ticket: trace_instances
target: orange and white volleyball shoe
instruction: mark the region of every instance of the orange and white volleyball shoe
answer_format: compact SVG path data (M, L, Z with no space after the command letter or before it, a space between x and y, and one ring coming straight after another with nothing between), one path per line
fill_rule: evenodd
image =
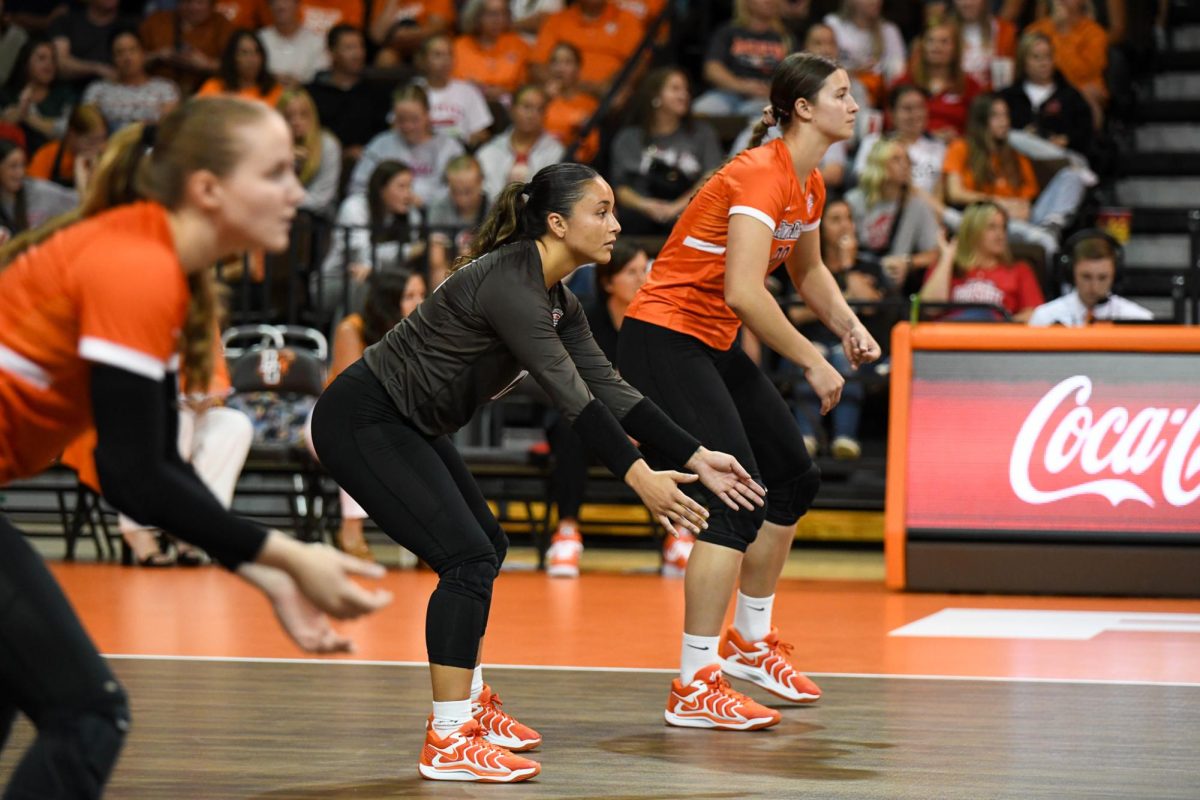
M754 642L746 642L734 627L728 627L721 638L718 650L724 675L750 681L783 699L798 703L812 703L821 697L821 689L792 665L787 657L793 649L791 644L780 641L778 629L773 627L765 639Z
M432 780L507 783L522 781L538 775L541 767L539 763L512 753L506 749L488 742L478 721L471 719L454 731L442 737L429 725L418 767L422 777Z
M580 562L583 546L581 534L576 526L569 524L560 524L552 537L550 545L546 553L546 572L549 577L578 578L580 573Z
M767 728L781 721L781 714L732 689L723 676L719 664L711 664L698 671L692 681L684 686L677 677L673 682L664 715L667 724L675 726L745 731Z
M483 729L486 741L514 752L522 752L538 747L542 742L542 737L538 732L520 722L501 708L503 702L485 683L479 698L472 704L473 716Z

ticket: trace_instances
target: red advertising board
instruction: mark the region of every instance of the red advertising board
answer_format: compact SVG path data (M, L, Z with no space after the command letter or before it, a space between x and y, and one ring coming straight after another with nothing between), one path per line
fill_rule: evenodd
M1179 538L1200 536L1200 329L1110 328L1102 332L1035 329L1012 326L933 324L898 328L893 340L893 378L886 530L889 586L903 585L903 545L909 535L1027 537L1043 536L1144 537L1150 534Z

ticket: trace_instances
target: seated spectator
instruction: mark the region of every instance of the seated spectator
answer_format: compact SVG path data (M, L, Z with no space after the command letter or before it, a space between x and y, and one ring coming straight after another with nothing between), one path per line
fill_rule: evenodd
M940 198L942 194L942 171L946 150L946 144L926 133L927 111L927 98L923 89L910 84L897 86L890 94L890 105L888 118L892 126L891 137L905 146L912 167L911 184L935 198ZM868 156L883 136L877 133L866 136L860 143L853 167L854 180L858 180L865 168Z
M445 179L449 193L432 203L425 218L430 232L428 245L429 253L429 284L436 288L448 275L451 267L462 253L467 251L488 210L489 198L484 192L482 170L472 155L460 155L450 161L445 170Z
M126 125L135 122L155 123L180 102L179 88L166 79L149 76L145 68L145 52L135 29L117 31L111 41L112 57L116 78L93 81L85 90L81 102L95 106L101 113L110 131L115 132Z
M909 70L897 83L915 85L924 90L927 96L928 121L926 127L927 132L944 141L948 141L964 134L969 103L984 90L973 78L964 73L961 67L961 41L958 29L950 22L930 26L914 43Z
M709 42L703 66L704 80L712 87L696 99L693 110L696 114L711 116L738 115L758 119L769 99L770 81L775 68L792 49L792 39L780 16L778 0L736 0L734 17L715 31Z
M692 119L691 98L686 74L676 67L662 67L651 72L643 81L633 103L631 124L621 129L613 139L609 175L617 200L623 232L633 235L667 235L700 184L722 161L720 145L714 130L705 122Z
M427 291L426 281L420 273L398 268L390 271L374 273L367 280L364 306L362 312L348 315L336 326L332 347L332 358L327 383L331 383L341 372L360 359L366 348L377 342L391 329L415 310L425 298ZM368 561L375 561L374 557L364 537L363 525L368 513L344 490L339 488L341 523L334 542L338 549Z
M555 410L547 415L547 439L556 464L550 478L549 495L557 510L558 522L546 554L546 572L549 577L577 578L583 546L579 523L579 513L585 493L592 456L567 419ZM619 238L608 261L595 267L595 295L593 300L583 304L593 338L610 362L616 359L618 335L628 306L647 277L649 265L648 254ZM673 537L667 537L663 547L669 547ZM686 551L681 559L686 565Z
M284 91L277 105L292 133L297 175L305 191L305 196L299 207L322 217L331 214L336 198L342 163L341 147L336 138L321 126L315 105L310 95L302 89L296 88Z
M425 88L430 106L430 119L434 131L458 140L467 147L473 149L490 137L490 131L494 118L482 93L474 84L467 81L451 78L454 66L452 40L448 34L436 34L424 40L419 48L416 61L420 76L417 82Z
M464 34L454 40L454 67L452 76L457 79L473 81L488 101L510 105L512 93L525 81L531 48L524 38L513 29L508 0L470 0L463 13L462 21Z
M0 86L4 86L9 80L17 63L18 56L22 51L29 38L28 32L4 13L4 0L0 0Z
M999 95L1008 104L1014 135L1019 131L1038 137L1063 150L1070 150L1085 156L1091 152L1094 135L1089 104L1082 96L1053 66L1053 46L1049 38L1039 33L1026 33L1021 37L1016 68L1016 81Z
M938 255L937 239L941 229L936 212L923 191L911 184L912 170L906 148L900 141L888 138L875 142L858 186L846 195L846 202L852 211L861 249L879 259L889 288L897 289L903 287L908 273L914 269L926 269L934 264Z
M273 107L277 105L284 89L271 72L265 50L257 35L248 30L240 29L231 36L221 59L217 75L204 83L197 92L197 96L216 95L232 95L244 99L262 102Z
M509 182L525 183L542 168L562 161L564 148L561 142L545 130L544 123L548 96L540 86L527 84L516 91L510 113L511 125L507 130L485 143L475 154L483 175L484 191L489 198L496 198Z
M50 25L49 34L55 47L59 68L63 79L74 82L77 89L81 89L92 79L114 80L115 73L111 59L110 42L114 34L132 21L121 18L119 0L85 0L82 8L76 7L57 17Z
M835 199L827 202L821 219L820 234L821 257L846 299L851 302L876 303L884 298L886 282L877 266L859 258L858 245L862 234L856 235L854 219L847 201ZM846 379L840 401L829 414L833 437L829 448L831 455L839 459L856 459L860 457L859 426L865 389L845 355L838 336L830 331L807 306L792 306L787 315L797 327ZM817 456L826 437L817 430L821 425L820 401L796 366L788 363L783 372L794 378L797 396L793 397L793 411L810 455Z
M225 17L235 29L242 28L253 30L257 30L263 27L269 22L271 14L267 6L268 0L216 0L216 11Z
M986 89L1001 90L1004 86L994 86L992 63L998 59L1007 59L1010 64L1016 56L1016 28L1011 22L992 13L988 0L954 0L949 19L957 22L962 34L962 68L965 73Z
M980 202L972 205L964 212L956 239L946 242L943 237L939 243L940 251L937 263L928 273L919 298L924 302L940 302L990 304L1002 308L1017 322L1027 322L1036 307L1044 303L1044 295L1032 268L1024 262L1014 262L1008 247L1008 214L1001 205L991 202ZM980 310L966 310L947 315L953 319L996 319L995 315Z
M465 151L457 140L433 131L430 117L428 96L424 88L414 83L397 90L393 98L393 116L392 129L379 134L372 139L352 172L347 192L352 195L364 193L368 179L379 163L385 160L403 161L413 173L413 202L419 207L427 207L446 192L443 176L448 162Z
M549 99L544 120L545 129L569 149L578 143L572 160L582 163L590 162L599 151L599 132L595 129L581 142L579 138L583 128L600 106L595 96L582 90L579 80L580 53L573 45L563 42L553 48L548 66L549 75L543 87Z
M374 136L387 127L387 116L391 106L388 96L365 79L366 49L363 33L355 28L344 24L338 24L328 32L327 44L330 55L330 69L319 73L307 88L316 105L319 117L340 142L347 156L356 160L361 156L364 147Z
M428 38L436 35L453 33L455 21L455 3L451 0L377 0L372 14L369 32L372 40L381 47L375 62L378 67L390 67L406 62Z
M1087 9L1090 4L1087 0L1052 0L1050 15L1031 24L1025 29L1025 33L1041 33L1051 40L1054 54L1054 66L1082 95L1092 109L1094 126L1098 129L1102 126L1104 111L1108 103L1109 94L1104 75L1108 62L1108 35L1104 28L1088 15Z
M575 4L550 15L544 20L533 52L530 59L535 66L536 77L546 79L546 74L553 71L549 63L560 44L565 43L573 46L580 57L579 88L598 97L606 95L613 80L635 51L643 36L643 28L637 18L619 8L610 0L578 0Z
M349 194L339 208L330 248L319 272L320 285L311 287L311 294L326 313L338 307L349 313L361 308L363 285L373 271L390 271L425 255L425 244L420 241L419 215L415 203L413 170L406 164L395 160L384 160L375 167L363 192Z
M1051 263L1058 248L1058 236L1077 211L1085 190L1083 178L1077 170L1061 169L1041 192L1030 160L1015 149L1009 141L1010 119L1007 105L1003 99L986 93L975 99L970 110L966 136L948 145L944 166L947 204L958 207L988 201L1001 205L1012 222L1011 232L1018 241L1038 245L1045 250L1047 263ZM956 227L957 215L952 213L946 219L951 228Z
M872 107L882 108L886 87L900 77L906 67L906 52L903 37L895 24L882 17L882 0L843 0L839 11L826 16L823 21L834 30L839 48L839 62L851 74L856 76L868 90Z
M0 139L0 244L21 233L40 226L50 219L75 208L79 202L79 195L75 190L62 187L49 181L29 177L26 171L27 161L25 152L20 146L6 139Z
M177 9L154 12L142 22L140 29L141 39L149 55L150 71L154 74L171 80L178 85L185 96L190 94L205 80L218 71L221 56L235 29L223 15L216 13L213 0L179 0Z
M1119 243L1099 231L1091 230L1078 233L1067 243L1067 262L1071 290L1066 294L1035 309L1028 323L1033 326L1052 326L1081 327L1098 322L1120 320L1153 320L1151 311L1115 293L1115 283L1121 256Z
M267 61L280 82L289 87L310 83L318 72L329 67L329 55L323 36L303 26L301 17L299 0L270 0L269 5L273 24L260 30L258 36L266 52Z
M71 112L66 133L62 140L51 141L39 149L29 162L28 174L32 177L54 182L62 186L75 189L81 197L85 196L87 182L98 159L107 142L108 132L101 114L94 106L79 105Z
M0 117L4 122L19 125L25 135L27 151L34 152L49 140L56 139L64 134L68 115L76 96L67 83L59 79L55 50L50 42L43 38L35 38L28 41L17 59L17 64L8 83L0 94Z

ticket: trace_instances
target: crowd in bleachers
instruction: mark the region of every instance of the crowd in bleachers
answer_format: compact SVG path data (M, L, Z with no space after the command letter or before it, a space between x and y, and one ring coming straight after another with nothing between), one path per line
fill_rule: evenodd
M252 285L261 321L309 322L330 331L345 314L361 311L371 274L416 269L436 288L503 186L565 158L592 162L613 184L624 231L652 257L704 178L741 147L762 112L774 66L801 47L835 58L849 71L860 108L855 138L832 147L821 167L829 192L822 234L823 257L853 302L870 305L918 294L923 301L993 305L1004 319L1026 320L1056 287L1055 262L1064 234L1087 223L1088 195L1111 167L1109 153L1144 41L1130 30L1156 24L1160 5L1110 0L839 0L735 0L731 5L683 0L160 0L78 0L60 3L0 0L0 241L77 205L108 135L133 122L152 123L189 95L234 95L277 106L294 134L297 172L307 192L292 251L282 258L249 254L243 268L224 272ZM850 383L827 438L802 391L794 401L811 450L857 458L862 385ZM292 302L273 307L272 268L287 273ZM792 307L792 319L821 344L823 330L802 307ZM583 295L597 293L589 278L571 284Z

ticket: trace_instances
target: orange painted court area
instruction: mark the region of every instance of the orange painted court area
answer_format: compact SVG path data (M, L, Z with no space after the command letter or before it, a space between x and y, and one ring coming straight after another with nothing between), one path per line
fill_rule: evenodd
M914 594L887 591L879 582L783 580L776 599L774 616L785 640L794 643L796 666L811 673L914 675L1183 683L1200 684L1200 624L1193 631L1105 632L1084 641L888 636L891 631L945 609L1018 609L1165 614L1200 614L1200 600L1175 600ZM683 612L683 582L652 575L585 573L580 580L555 580L534 572L505 572L497 582L484 655L487 664L575 667L611 667L672 670L677 667ZM53 569L103 654L229 658L299 658L305 655L285 640L262 597L219 568L152 570L93 564L52 563ZM424 625L426 603L437 579L433 572L391 570L381 583L396 595L392 606L371 618L342 625L356 641L357 651L345 659L425 662Z

